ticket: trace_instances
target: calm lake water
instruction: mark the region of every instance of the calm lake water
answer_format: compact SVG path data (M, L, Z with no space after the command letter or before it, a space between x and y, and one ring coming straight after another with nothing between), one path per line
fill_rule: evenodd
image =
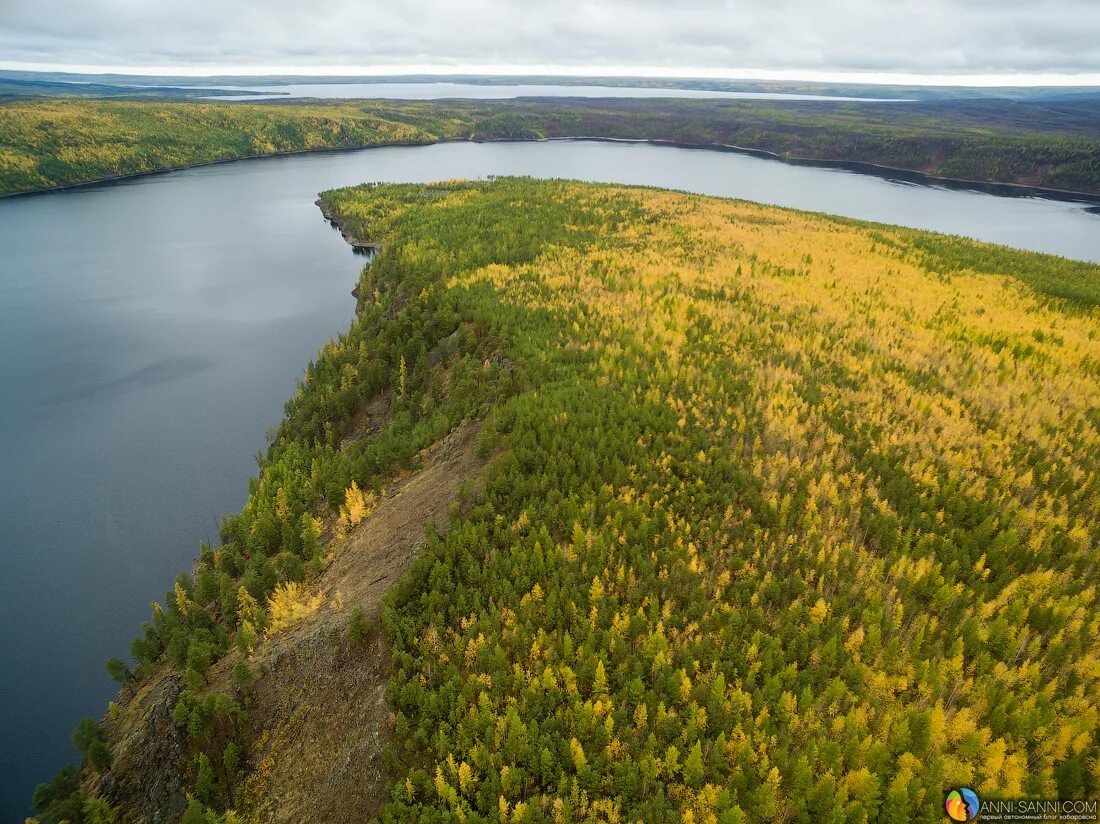
M601 98L605 97L658 98L711 98L797 101L801 100L838 101L888 102L884 99L777 93L712 91L696 89L667 89L647 87L618 87L593 85L481 84L437 82L417 83L378 82L337 84L331 83L249 86L218 86L219 89L269 92L265 94L220 95L212 99L227 100L253 100L270 99L272 92L282 96L322 98L443 99L455 98L472 99L507 99L532 96Z
M0 545L5 552L0 597L0 821L20 820L34 786L74 757L68 735L81 715L99 716L116 690L103 669L108 655L124 656L141 620L196 554L199 540L215 537L218 517L243 505L255 455L312 353L350 321L354 302L349 294L362 262L320 216L313 202L319 190L373 180L416 181L510 173L646 184L750 199L961 234L1100 262L1100 219L1077 204L903 185L849 172L794 166L736 154L628 144L556 142L435 145L250 160L59 193L0 201L0 502Z

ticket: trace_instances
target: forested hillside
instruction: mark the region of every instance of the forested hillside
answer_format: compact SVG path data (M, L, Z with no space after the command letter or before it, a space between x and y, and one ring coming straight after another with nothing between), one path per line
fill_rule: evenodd
M131 101L80 101L64 99L45 99L0 104L0 194L75 184L251 156L320 149L360 147L395 142L410 144L438 140L438 129L431 132L382 118L356 107L280 107L195 103L173 104Z
M346 669L362 658L365 632L388 650L389 706L380 730L343 727L383 746L383 822L940 822L945 787L968 785L984 796L1094 797L1100 789L1100 626L1095 578L1100 531L1100 268L923 233L731 201L635 188L501 178L492 182L365 186L323 194L322 205L352 240L382 244L360 281L357 318L310 363L241 512L223 522L221 547L204 548L193 575L182 575L134 644L134 668L112 664L125 686L103 725L88 721L76 733L88 757L81 775L61 775L36 796L41 822L137 820L125 791L132 773L153 760L136 750L142 702L169 689L189 822L283 820L264 806L284 758L323 763L330 750L284 753L249 722L263 711L266 685L287 667L267 651L326 611L343 616L346 633L323 641ZM449 528L425 523L426 544L376 615L323 582L381 511L385 488L424 465L418 453L471 420L479 421L485 486L449 508ZM282 711L310 703L308 688ZM348 774L366 788L367 768ZM339 711L358 718L354 698Z
M877 165L944 177L1100 194L1100 105L1094 101L1016 102L1005 100L888 103L770 102L765 101L543 98L514 101L312 101L263 104L42 99L0 103L0 195L61 186L255 155L456 139L529 139L588 137L670 141L694 146L731 145L791 158Z

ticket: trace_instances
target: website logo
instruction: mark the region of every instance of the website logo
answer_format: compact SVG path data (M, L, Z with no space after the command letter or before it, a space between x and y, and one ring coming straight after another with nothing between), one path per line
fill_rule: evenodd
M979 798L975 792L967 787L949 790L946 797L945 806L948 817L955 822L966 822L974 820L978 815L981 806Z

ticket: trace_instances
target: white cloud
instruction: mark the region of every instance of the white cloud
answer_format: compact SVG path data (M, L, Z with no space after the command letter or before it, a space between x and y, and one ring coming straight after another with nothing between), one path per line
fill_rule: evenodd
M533 0L466 0L460 3L437 0L326 0L312 4L293 0L0 0L0 56L8 67L44 64L89 67L122 67L174 72L180 67L213 73L268 66L279 72L338 67L355 74L366 70L469 70L475 67L514 70L639 70L643 73L723 73L807 76L814 74L1002 75L1100 73L1100 4L1095 0L682 0L676 4L654 0L578 0L550 3Z

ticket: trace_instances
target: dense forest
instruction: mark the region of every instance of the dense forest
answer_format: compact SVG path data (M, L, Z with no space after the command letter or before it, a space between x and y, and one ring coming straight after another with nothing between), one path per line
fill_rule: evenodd
M264 821L263 798L280 756L248 722L269 672L260 652L325 608L345 615L346 636L330 640L342 656L358 656L364 634L381 632L388 652L389 712L384 723L386 797L377 812L381 822L940 822L945 788L968 785L985 797L1094 797L1100 789L1100 624L1095 577L1100 523L1100 267L913 231L681 193L528 179L426 185L367 185L323 194L322 206L352 240L382 244L360 278L356 319L311 362L266 453L243 510L223 520L220 546L203 548L193 572L179 577L132 645L133 663L109 662L123 689L102 723L86 719L73 734L86 762L40 787L34 799L40 823L132 821L121 789L139 697L176 683L168 724L179 729L187 824ZM316 584L374 514L386 486L420 467L419 452L470 420L482 421L478 450L489 461L484 488L451 513L447 531L426 523L424 549L373 615ZM353 433L380 400L389 412L367 435Z
M0 195L28 191L255 155L456 139L490 140L583 137L669 141L692 146L735 146L788 158L876 165L951 178L1100 194L1100 104L1094 101L1015 101L1001 100L887 103L787 102L691 100L544 98L512 101L309 101L293 103L223 103L40 99L0 103Z
M392 143L419 143L437 140L441 128L430 131L378 116L356 106L336 107L234 105L190 102L177 104L130 101L80 101L64 99L47 99L0 105L0 194L85 182L258 155L333 148L349 148Z

